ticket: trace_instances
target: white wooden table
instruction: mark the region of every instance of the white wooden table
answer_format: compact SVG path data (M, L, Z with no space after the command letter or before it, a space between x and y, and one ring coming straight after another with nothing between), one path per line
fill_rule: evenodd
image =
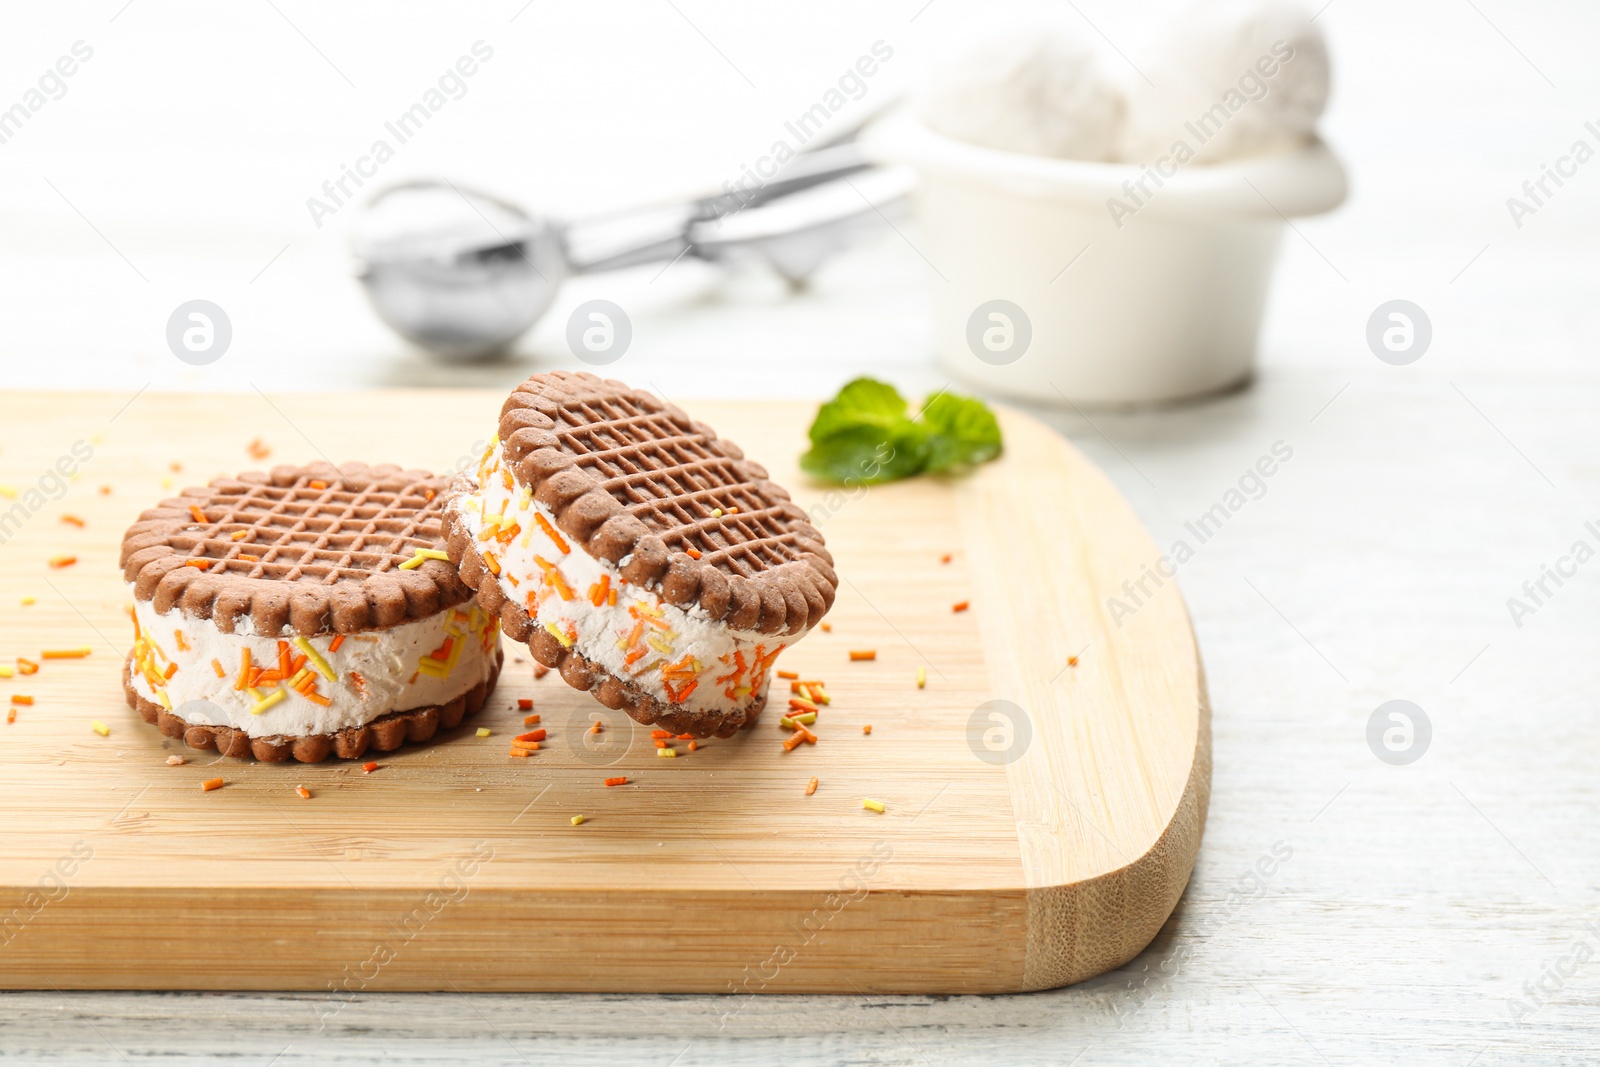
M1600 405L1593 247L1600 232L1600 164L1582 171L1518 230L1504 201L1587 132L1600 79L1589 58L1597 16L1552 4L1397 5L1340 0L1324 15L1338 58L1340 91L1326 128L1355 175L1351 204L1290 234L1263 342L1263 373L1251 389L1204 404L1145 414L1043 412L1117 480L1161 542L1175 540L1279 440L1294 456L1179 571L1204 652L1215 709L1215 774L1207 835L1189 892L1158 940L1129 967L1070 990L1007 998L756 998L732 1013L719 997L368 995L342 1005L316 995L13 994L0 996L0 1059L52 1063L637 1063L641 1064L1250 1063L1550 1064L1600 1062L1600 776L1599 559L1585 564L1517 626L1506 604L1581 539L1600 549L1600 468L1594 436ZM195 162L181 183L205 209L185 217L169 199L121 195L77 139L118 124L112 67L154 46L173 16L141 0L100 32L107 84L77 83L52 118L2 150L0 279L11 298L0 353L10 383L241 389L274 375L331 387L504 382L563 361L558 313L531 336L518 363L455 375L400 351L363 313L335 241L293 217L305 192L388 104L350 105L334 76L269 9L259 31L292 74L282 91L327 151L264 161L292 192L280 219L265 199L257 222L209 232L230 165ZM824 392L865 370L919 392L943 381L927 360L918 256L893 234L833 265L796 301L757 275L717 283L686 269L576 290L565 301L623 292L641 340L615 372L679 395ZM815 9L796 25L785 85L732 104L742 152L757 151L775 117L803 107L864 42L892 36L912 60L944 10ZM739 82L707 44L759 75L774 46L736 12L686 4L612 26L619 64L660 34L694 61L660 85L704 105ZM208 294L236 311L241 359L197 372L177 366L161 347L159 328L178 300ZM1365 347L1366 316L1396 296L1422 304L1436 329L1432 350L1413 367L1384 366ZM1427 753L1405 767L1380 762L1365 740L1370 714L1391 698L1416 702L1433 725ZM132 186L183 127L153 114L143 137L116 141L130 166L105 169ZM354 30L292 7L284 12L351 70L372 63ZM40 68L82 32L63 22L4 37L9 58ZM484 84L460 128L496 123L532 73L507 63L503 85ZM597 146L607 184L632 157L616 144L663 123L652 114ZM441 52L407 38L413 72L477 33L453 24ZM463 174L502 156L441 137ZM188 104L190 121L256 97L238 90ZM1110 5L1082 6L1113 37L1125 31ZM694 154L717 142L713 126L688 121ZM426 171L447 148L419 146L415 167ZM508 36L506 59L545 52ZM486 25L510 16L496 7L462 16ZM250 137L224 134L221 153L244 152ZM691 173L683 156L662 155L675 180ZM89 286L100 314L74 303ZM71 211L39 178L80 202Z

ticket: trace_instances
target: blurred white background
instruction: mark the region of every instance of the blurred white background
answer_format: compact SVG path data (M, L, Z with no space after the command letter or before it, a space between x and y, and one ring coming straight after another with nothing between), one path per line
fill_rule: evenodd
M436 367L376 321L348 267L349 207L316 227L305 204L479 40L494 56L373 181L443 175L565 217L717 189L756 157L878 40L895 50L854 110L878 105L912 81L944 40L993 5L951 0L742 4L694 0L606 3L311 4L296 0L219 4L111 0L7 8L0 40L0 108L10 107L78 40L94 50L65 88L0 146L0 352L7 386L316 389L392 384L500 384L571 360L562 332L569 308L595 295L617 300L634 318L632 365L657 382L687 375L696 394L819 393L866 369L918 388L934 382L915 227L887 233L829 264L798 298L760 269L725 274L692 262L573 282L509 363L467 369ZM1600 230L1600 162L1589 164L1519 229L1504 202L1581 137L1600 145L1583 123L1600 119L1600 71L1591 60L1600 11L1590 4L1496 0L1332 0L1318 16L1333 49L1336 90L1322 130L1352 172L1352 198L1333 216L1299 221L1288 235L1263 337L1263 366L1320 366L1355 375L1389 372L1365 352L1363 325L1375 305L1398 296L1420 303L1433 319L1437 355L1406 371L1420 377L1469 369L1519 375L1586 368L1600 310L1590 297L1594 241ZM194 297L216 301L233 319L233 348L217 365L194 369L174 360L163 342L167 315ZM1082 18L1135 61L1158 3L1062 2L1058 10Z

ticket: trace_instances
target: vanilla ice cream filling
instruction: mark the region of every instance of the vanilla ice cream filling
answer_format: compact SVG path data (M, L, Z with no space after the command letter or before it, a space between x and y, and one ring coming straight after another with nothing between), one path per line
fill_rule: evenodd
M491 677L498 652L498 625L471 602L416 621L370 632L300 638L256 636L249 616L240 617L234 633L223 633L210 620L188 617L178 609L159 615L151 602L135 599L133 612L137 633L131 668L132 684L137 695L174 713L192 725L226 726L245 731L250 737L313 736L361 726L390 713L448 704Z
M616 565L592 555L556 527L554 514L510 476L498 441L490 447L478 469L478 490L452 503L503 594L561 642L613 676L632 683L660 701L692 711L717 711L746 706L765 695L770 669L783 648L803 635L786 637L734 630L711 618L698 604L687 609L665 602L656 591L623 581L620 571L626 557Z

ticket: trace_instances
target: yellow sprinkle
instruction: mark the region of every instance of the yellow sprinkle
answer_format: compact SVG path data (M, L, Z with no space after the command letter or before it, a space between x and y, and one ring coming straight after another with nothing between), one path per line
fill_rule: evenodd
M478 728L476 732L476 736L483 738L491 736L491 730L488 728Z
M885 807L884 802L870 798L864 798L862 802L863 808L869 810L880 813L885 812Z
M0 678L10 678L14 676L15 672L15 668L8 666L0 666Z
M439 560L448 561L448 554L440 550L424 549L415 549L413 558L400 564L398 568L408 570L417 568L426 560Z
M674 647L657 634L652 633L646 638L646 643L652 648L666 656L670 656L674 654Z
M576 826L581 825L585 820L585 816L581 814L571 816L571 825Z
M546 621L545 627L560 643L565 648L572 648L573 642L557 625L554 621Z
M37 602L35 597L30 596L21 598L21 606L34 606Z
M163 706L169 711L173 710L170 698L164 688L157 690L156 695Z
M675 758L678 754L676 750L671 748L662 748L657 750L657 756L663 758Z
M790 728L794 728L797 724L810 726L816 722L816 712L808 712L803 714L794 716L787 716L780 718L780 725Z
M921 689L926 687L926 669L920 666L917 671L917 688Z
M831 705L831 696L827 694L819 684L808 687L813 702L825 705Z
M288 683L288 688L293 689L297 688L301 682L309 675L309 668L302 667Z
M337 680L337 676L325 659L311 644L305 637L297 636L292 640L296 647L307 656L309 662L328 681L333 682Z
M110 728L99 721L96 721L91 724L94 732L103 737L110 735Z
M251 709L251 715L259 715L278 703L286 699L287 695L286 690L278 689L263 699Z
M258 701L266 699L266 695L260 689L253 687L248 690L253 699Z
M17 499L17 491L13 488L7 485L0 485L0 497L13 500Z
M720 518L723 514L722 508L715 508L712 512L712 516Z

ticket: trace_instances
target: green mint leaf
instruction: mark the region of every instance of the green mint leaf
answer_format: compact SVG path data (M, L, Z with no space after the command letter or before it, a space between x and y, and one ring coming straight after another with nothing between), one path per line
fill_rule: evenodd
M873 426L858 426L842 429L817 442L801 458L801 467L807 473L824 480L847 485L871 485L912 476L922 469L927 457L928 445L926 432L907 418L889 434Z
M944 392L930 399L921 413L921 421L929 433L929 451L926 469L930 472L941 472L960 466L985 462L999 456L1003 446L1000 428L992 411L980 400Z
M844 430L876 426L881 432L880 439L887 439L900 430L901 423L909 423L907 402L893 386L870 378L862 377L847 383L835 398L821 407L810 429L810 438L813 443L819 443Z

